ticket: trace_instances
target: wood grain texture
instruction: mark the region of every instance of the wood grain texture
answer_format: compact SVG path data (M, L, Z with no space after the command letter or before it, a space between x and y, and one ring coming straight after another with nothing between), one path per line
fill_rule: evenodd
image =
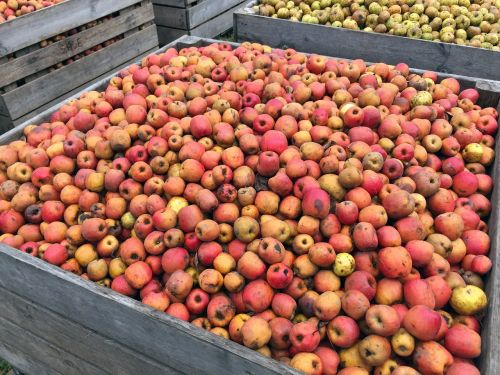
M178 7L181 8L185 8L189 6L189 5L194 3L198 0L153 0L153 4L168 6ZM203 0L206 1L208 0Z
M150 3L142 7L137 8L132 12L113 18L91 28L82 31L50 45L44 48L40 48L34 51L19 57L2 66L3 73L0 77L0 87L26 77L41 70L52 66L103 42L124 33L128 30L135 28L153 19L154 17L152 4Z
M222 15L227 14L230 9L234 13L234 8L244 3L240 0L229 0L207 1L205 0L191 6L188 6L184 8L179 8L171 6L159 5L158 2L154 2L155 22L158 26L184 30L193 31L199 26Z
M240 8L244 2L239 0L236 5L217 16L209 20L190 30L186 30L162 26L158 25L158 35L160 46L173 41L184 35L190 35L205 38L213 38L223 33L232 28L233 24L233 13Z
M188 14L187 9L156 5L154 5L155 21L156 24L162 26L166 26L174 28L188 30Z
M246 9L235 13L235 37L238 42L247 40L264 43L274 47L286 48L293 48L303 52L307 52L352 59L357 58L375 62L381 61L391 64L405 62L411 67L466 76L470 76L493 80L500 80L500 52L484 49L396 36L310 24L266 17L257 15L249 8L254 2L248 4Z
M0 299L2 303L2 318L19 327L28 333L42 337L52 345L58 348L71 348L72 352L77 353L82 358L92 358L92 362L97 364L108 372L126 375L134 375L143 372L149 374L158 374L165 370L165 365L161 365L142 354L137 352L130 348L120 345L114 341L112 337L103 336L99 331L93 331L85 328L64 316L58 314L0 287ZM23 332L18 340L26 339ZM128 365L124 368L123 363Z
M111 70L124 61L128 61L141 53L158 45L156 27L150 26L138 32L92 54L54 71L7 93L2 96L3 101L8 112L3 114L16 119L48 102L81 85L87 81L89 77L101 75Z
M6 342L0 341L0 358L8 358L9 364L13 366L18 369L22 368L26 375L32 374L43 375L64 375L52 369L48 368L42 364L33 359L29 354L25 352L13 347ZM16 375L20 372L12 374Z
M232 8L241 4L242 4L242 0L218 0L216 1L203 1L192 7L188 9L188 28L193 29L198 26L213 18L225 13Z
M101 375L109 374L111 373L95 366L88 359L84 359L77 356L78 352L71 347L65 349L56 346L52 344L43 337L30 333L22 327L12 323L0 316L0 342L4 342L14 349L28 356L33 360L38 362L44 367L55 370L56 372L69 375L86 375L90 374ZM8 361L10 358L4 358Z
M496 156L495 161L490 171L492 177L495 182L491 198L492 206L491 214L488 221L489 225L489 234L491 241L490 255L493 265L490 273L487 277L486 286L486 291L488 298L488 307L485 318L482 321L482 329L481 333L482 343L482 354L479 360L481 374L500 374L500 361L498 355L500 352L500 313L500 256L499 252L500 246L500 232L499 228L500 212L500 186L499 182L500 174L500 136L497 132L495 150ZM500 111L500 103L497 102L496 108ZM497 82L495 86L497 90L500 82ZM498 90L495 94L499 95Z
M186 30L178 29L167 27L159 26L158 24L157 28L158 36L160 45L165 45L183 36L188 35L189 32Z
M64 271L41 260L0 244L0 287L31 301L41 307L52 311L88 329L109 337L109 339L147 355L159 363L165 365L165 372L172 367L181 373L198 374L212 373L223 374L299 374L296 371L276 361L266 358L251 350L200 329L186 322L180 321L131 299ZM0 327L11 325L4 322L0 310ZM30 337L36 342L37 337L25 331L25 337ZM97 366L94 357L90 362ZM23 280L22 284L13 280ZM100 373L91 371L87 374ZM77 360L71 357L72 363ZM31 285L31 289L24 286Z
M233 27L233 18L234 12L238 10L243 4L243 2L238 2L234 7L229 9L222 13L218 16L200 25L192 30L191 31L190 35L202 37L206 37L211 38L215 37L225 32Z
M91 0L67 0L55 6L45 8L39 11L33 12L8 22L0 24L0 57L4 56L53 36L60 34L75 27L79 26L107 15L129 6L140 2L142 0L127 0L113 1ZM36 32L26 32L34 27L32 25L36 25Z
M491 107L496 108L500 114L500 81L486 81L480 80L476 87L480 95L480 99L478 103L483 107L488 106L486 107Z

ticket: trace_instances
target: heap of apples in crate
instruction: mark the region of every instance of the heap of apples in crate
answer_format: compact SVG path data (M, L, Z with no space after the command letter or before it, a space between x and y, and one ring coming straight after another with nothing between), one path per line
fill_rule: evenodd
M0 147L0 226L2 242L153 307L288 364L308 374L434 374L465 375L480 374L473 361L481 354L480 317L487 304L483 278L492 267L487 223L493 181L486 172L494 158L494 137L498 126L496 109L479 107L476 89L462 89L454 78L438 80L435 73L411 74L406 64L391 66L381 63L367 66L360 59L349 62L246 43L236 48L225 43L174 50L150 56L120 72L102 92L91 91L61 107L46 123L25 127L25 138Z
M0 23L12 20L18 17L59 3L64 0L2 0L0 3Z
M489 49L499 50L500 24L500 2L491 0L390 0L288 0L261 0L253 7L260 15L314 24L320 24L336 27L380 33L387 33L392 35L464 45Z

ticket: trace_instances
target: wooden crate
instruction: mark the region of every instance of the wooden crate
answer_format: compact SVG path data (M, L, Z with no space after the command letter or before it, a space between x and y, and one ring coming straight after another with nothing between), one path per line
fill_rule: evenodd
M156 374L175 373L198 374L300 374L289 367L260 355L229 340L225 340L119 294L10 247L0 244L0 299L3 303L0 309L0 356L27 374L126 374ZM500 308L500 264L496 250L500 244L500 233L495 226L500 215L499 188L496 184L492 198L493 205L490 223L493 269L487 282L489 305L482 333L484 355L480 362L482 374L500 374L500 364L496 359L500 346L500 336L496 334L500 324L497 312ZM476 87L481 94L480 105L493 106L500 110L500 83L455 76L463 87ZM61 103L0 136L0 145L19 139L25 126L45 122ZM215 42L214 40L185 36L161 49L206 45ZM103 90L112 75L84 90ZM500 175L500 158L496 158L492 171L494 180ZM497 135L496 152L500 154L500 143ZM452 76L440 73L439 78Z
M160 46L168 43L184 35L190 35L210 38L221 34L232 28L233 24L233 13L242 6L246 2L243 0L220 0L216 1L208 0L153 0L155 16L155 23L157 23Z
M123 0L119 2L68 0L57 5L18 18L0 25L0 67L3 73L0 77L0 129L7 129L59 102L80 87L84 86L123 65L128 65L139 56L157 49L158 41L156 29L153 23L154 15L151 0ZM93 47L120 36L120 40L74 62L54 70L49 69L55 65L65 61ZM77 28L92 21L100 19L105 16L109 16L97 25L75 33L42 48L40 42Z
M436 42L397 36L331 27L260 16L252 8L257 2L253 0L243 8L234 13L234 34L237 41L253 41L267 44L273 47L288 48L293 48L304 52L315 53L343 58L354 59L358 58L373 62L381 61L391 64L403 62L414 68L465 76L477 77L492 80L500 80L500 52L485 49L446 43Z

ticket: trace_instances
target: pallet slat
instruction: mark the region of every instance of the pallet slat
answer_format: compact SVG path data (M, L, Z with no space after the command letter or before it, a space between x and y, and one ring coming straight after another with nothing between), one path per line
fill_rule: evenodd
M165 367L130 348L118 344L108 337L98 332L87 329L65 317L53 312L7 290L0 287L0 299L3 303L2 312L2 317L11 323L33 334L47 338L59 348L71 348L83 358L93 358L92 362L97 363L112 373L119 373L125 375L135 375L143 372L149 374L159 374ZM125 370L123 363L127 363Z
M210 38L215 37L227 31L232 28L233 24L233 16L235 11L241 7L241 3L223 13L207 22L204 23L192 30L191 35L201 37L206 37Z
M215 2L205 0L195 5L184 8L179 8L171 6L158 5L156 0L154 3L155 19L155 23L159 26L185 30L190 31L210 20L226 12L236 6L242 4L242 0L219 0Z
M29 354L19 350L19 349L13 347L6 342L0 341L0 358L8 358L10 365L18 369L22 369L26 374L49 375L63 375L63 374L47 367L30 357ZM13 374L7 373L10 375L17 375L17 372Z
M61 348L54 345L42 337L28 332L23 327L12 323L0 316L0 341L9 343L13 348L39 362L41 366L49 368L63 374L72 375L85 375L89 374L102 375L111 373L97 367L87 360L80 358L73 352L71 347L66 349ZM24 342L22 343L17 340L13 340L12 337L24 337Z
M233 13L242 6L242 2L239 2L238 4L206 22L199 25L191 30L186 30L162 26L157 23L158 34L160 45L163 45L171 42L179 38L184 35L199 36L197 37L211 38L215 37L223 33L232 28L233 24Z
M188 26L187 15L187 10L182 8L166 7L155 5L154 4L155 22L158 25L167 25L174 28L183 29L187 30Z
M212 1L203 1L189 9L188 14L188 25L189 29L193 29L200 25L237 6L243 2L240 0L219 0L214 2Z
M191 4L196 2L198 0L153 0L153 3L156 4L160 5L171 6L181 8L185 8L189 6Z
M157 26L157 29L159 41L160 45L164 45L169 43L185 35L189 35L187 31L185 30L171 28L159 26Z
M500 374L500 361L497 354L500 353L500 336L498 332L500 328L500 297L499 293L500 287L500 255L498 250L500 247L500 231L498 227L500 216L500 188L499 184L500 172L500 163L499 159L500 151L500 137L497 133L495 149L496 156L494 164L491 170L493 181L495 181L493 192L491 197L492 209L489 221L490 224L489 233L491 240L491 249L489 255L492 261L493 266L486 282L486 291L488 298L488 308L485 317L481 323L482 354L479 360L481 374ZM500 103L495 107L500 110Z

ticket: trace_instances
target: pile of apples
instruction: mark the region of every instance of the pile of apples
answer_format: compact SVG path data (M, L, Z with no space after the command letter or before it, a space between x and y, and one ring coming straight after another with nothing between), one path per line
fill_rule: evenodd
M2 23L16 18L29 13L57 4L65 0L0 0L0 23Z
M199 327L272 357L308 374L479 375L473 360L481 355L480 319L487 305L483 278L492 267L487 220L491 207L492 178L486 172L493 161L498 112L493 108L480 108L476 89L462 89L455 78L438 79L436 73L412 74L405 63L394 66L333 59L249 43L236 47L223 43L153 54L113 77L103 92L90 91L62 106L47 123L25 127L24 138L0 147L0 241Z
M500 2L495 0L357 0L261 0L253 8L260 15L297 21L371 32L384 33L412 38L444 42L496 50L500 49L499 41L500 33Z

